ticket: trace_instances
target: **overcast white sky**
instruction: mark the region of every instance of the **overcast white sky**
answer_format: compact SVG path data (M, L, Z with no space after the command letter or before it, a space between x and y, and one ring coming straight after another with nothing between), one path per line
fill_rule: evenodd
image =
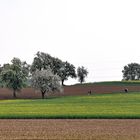
M87 82L115 80L122 80L122 72L123 66L129 63L134 62L140 63L140 0L0 0L0 64L7 63L14 57L18 57L31 63L37 51L42 51L62 59L64 61L68 61L77 67L82 65L86 67L89 71ZM69 83L78 82L75 80L70 80Z

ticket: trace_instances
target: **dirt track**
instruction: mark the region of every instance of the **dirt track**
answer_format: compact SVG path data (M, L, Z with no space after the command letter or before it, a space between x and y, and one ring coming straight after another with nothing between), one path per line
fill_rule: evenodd
M103 85L105 86L101 85L87 85L85 86L81 85L77 85L75 86L64 86L64 91L61 93L50 94L49 96L61 96L78 95L87 95L89 90L93 91L92 92L92 94L109 93L124 92L124 88L128 88L129 91L140 91L140 86L121 86ZM31 88L28 88L24 89L19 93L17 95L18 98L24 98L22 99L26 98L30 99L31 98L41 98L41 94L33 89ZM12 95L12 91L11 91L7 89L1 88L0 91L0 99L9 99L13 98Z
M74 120L68 120L62 119L64 120L0 120L0 140L11 140L15 139L22 140L24 139L29 140L37 139L40 140L55 139L59 140L70 139L77 139L82 140L80 139L103 140L140 140L140 120L101 120L103 119L97 120L93 119L81 120L78 119Z

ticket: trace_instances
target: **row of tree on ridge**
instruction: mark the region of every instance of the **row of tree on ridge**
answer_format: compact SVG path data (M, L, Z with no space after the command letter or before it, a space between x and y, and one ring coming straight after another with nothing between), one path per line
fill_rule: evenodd
M87 69L83 66L77 68L77 72L76 74L75 66L66 61L67 62L63 62L61 59L53 57L49 54L42 52L37 52L32 64L30 65L25 62L27 61L22 62L19 58L13 58L10 63L4 64L4 65L0 67L0 79L1 85L2 87L6 87L13 90L13 97L16 98L16 92L20 90L24 87L28 86L29 82L33 88L40 90L42 94L42 98L44 98L44 95L49 92L60 91L61 91L65 80L68 80L69 77L73 78L77 78L78 77L79 82L82 83L85 81L85 77L89 74L88 73Z
M44 98L44 95L49 92L60 91L61 91L65 80L68 80L69 77L74 78L78 77L78 80L82 83L84 82L85 78L88 74L88 73L87 69L82 66L77 68L77 72L76 74L75 66L66 61L67 62L63 62L61 59L53 57L50 55L46 53L42 52L37 52L32 64L30 65L25 62L27 61L22 62L19 58L13 58L11 62L11 63L4 64L4 65L0 67L0 84L2 87L6 87L12 89L13 91L13 97L16 98L16 92L29 85L28 82L34 88L40 90L42 94L42 98ZM131 63L123 67L125 68L122 70L123 76L123 80L140 80L140 64L136 63Z

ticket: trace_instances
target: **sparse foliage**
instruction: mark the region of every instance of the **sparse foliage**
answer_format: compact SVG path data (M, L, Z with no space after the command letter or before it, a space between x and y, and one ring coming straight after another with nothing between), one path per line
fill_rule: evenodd
M86 70L82 65L82 67L78 67L77 70L77 76L80 83L83 83L85 80L85 78L88 74L87 68Z

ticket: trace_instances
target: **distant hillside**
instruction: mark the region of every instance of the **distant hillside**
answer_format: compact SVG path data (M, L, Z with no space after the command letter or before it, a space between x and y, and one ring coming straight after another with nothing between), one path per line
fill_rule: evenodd
M91 83L79 84L68 86L64 86L63 88L63 92L61 93L48 94L48 96L74 96L89 95L89 93L90 91L92 95L99 94L104 94L113 93L111 94L118 93L125 93L124 89L126 88L128 89L128 93L133 92L139 92L140 94L140 82L138 81L131 81L127 82L123 81L111 81L107 82L101 82ZM30 99L41 98L41 93L38 91L33 90L35 89L29 88L25 88L19 93L17 93L17 97L21 99ZM0 99L11 99L13 98L12 93L12 91L5 88L0 88Z
M75 86L82 85L80 86L84 86L91 85L89 86L94 85L104 85L102 86L106 85L119 86L140 86L140 81L105 81L101 82L98 82L90 83L76 84L75 85Z

